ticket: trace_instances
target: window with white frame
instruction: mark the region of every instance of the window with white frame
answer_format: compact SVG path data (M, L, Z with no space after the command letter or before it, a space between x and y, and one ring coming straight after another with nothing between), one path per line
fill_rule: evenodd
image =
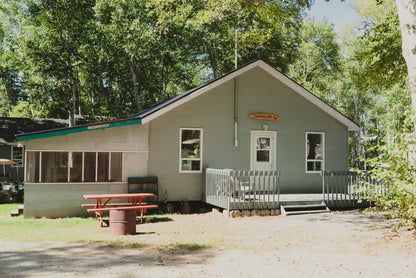
M180 131L180 172L202 172L202 138L203 130L199 128L181 128Z
M68 182L118 182L122 181L122 173L123 169L121 152L60 152L48 151L43 152L35 151L28 151L26 155L27 159L26 182L36 183L40 182L44 183L53 182L57 182L61 183Z
M23 147L13 146L12 147L11 160L14 162L18 163L17 164L12 165L12 167L22 167L23 165Z
M324 170L325 143L325 134L321 132L307 132L306 135L306 172L311 173L318 173Z

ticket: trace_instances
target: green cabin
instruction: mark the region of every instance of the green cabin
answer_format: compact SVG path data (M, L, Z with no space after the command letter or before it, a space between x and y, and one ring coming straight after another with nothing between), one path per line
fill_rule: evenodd
M207 201L208 183L206 169L229 169L265 173L279 172L279 192L283 194L316 193L322 192L322 179L320 174L322 170L348 171L348 132L360 130L357 124L338 111L262 60L257 60L219 78L170 99L127 119L90 125L86 125L18 135L18 141L25 146L25 217L60 217L88 214L81 206L84 194L111 193L126 193L128 189L128 178L138 176L155 176L158 180L159 192L169 191L169 201L190 200ZM250 190L255 191L276 188L270 181L254 182L255 177L249 177L253 185ZM221 195L218 185L214 194Z

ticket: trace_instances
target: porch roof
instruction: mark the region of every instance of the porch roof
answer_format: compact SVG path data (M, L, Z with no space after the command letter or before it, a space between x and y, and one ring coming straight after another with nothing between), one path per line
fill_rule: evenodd
M115 121L92 124L77 126L69 128L63 128L48 130L42 132L38 132L21 134L16 135L19 141L26 141L63 135L66 135L89 131L100 130L117 127L141 124L141 119L127 119L123 120Z

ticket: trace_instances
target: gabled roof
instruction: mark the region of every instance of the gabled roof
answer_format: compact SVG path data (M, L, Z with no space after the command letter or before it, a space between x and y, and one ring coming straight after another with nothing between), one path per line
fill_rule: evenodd
M262 69L294 91L314 105L326 113L340 122L347 127L349 131L359 131L359 125L315 95L304 88L293 80L283 74L263 60L256 60L219 78L210 81L200 86L165 101L151 108L132 116L131 118L141 118L143 124L148 122L181 105L182 104L200 96L201 95L206 93L212 89L240 75L257 67Z
M47 131L22 134L18 135L19 141L23 141L56 136L94 130L103 129L126 125L139 124L145 124L151 121L183 104L208 92L212 89L245 73L255 68L261 68L275 78L281 82L308 101L347 127L349 131L359 131L359 125L331 106L326 103L322 100L285 75L280 72L269 64L262 60L256 60L248 64L232 71L225 75L216 79L209 81L202 85L185 92L160 103L148 109L142 111L126 119L115 121L88 125L78 126L70 128Z
M6 144L15 143L17 142L15 135L16 134L33 132L37 132L47 130L59 128L68 127L68 121L60 119L36 118L24 118L4 117L0 117L0 143Z

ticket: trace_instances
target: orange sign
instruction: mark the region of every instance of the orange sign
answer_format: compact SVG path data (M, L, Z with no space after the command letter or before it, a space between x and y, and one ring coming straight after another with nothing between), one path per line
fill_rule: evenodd
M274 114L264 113L256 113L254 114L249 114L249 118L263 120L276 121L280 121L280 117Z

